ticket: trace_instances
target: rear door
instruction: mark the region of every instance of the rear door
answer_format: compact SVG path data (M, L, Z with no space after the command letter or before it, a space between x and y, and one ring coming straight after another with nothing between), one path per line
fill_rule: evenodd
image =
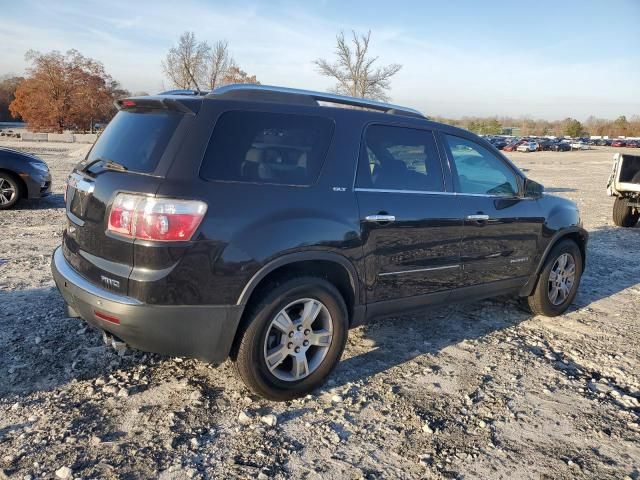
M367 126L362 143L355 188L359 208L365 259L365 272L368 304L422 296L438 292L445 294L458 283L460 275L459 247L462 233L462 221L454 196L446 190L442 167L432 131L428 130L376 124Z
M165 173L173 158L174 146L180 141L189 118L182 113L165 109L136 107L133 103L128 109L118 112L93 147L84 161L78 164L69 177L66 195L66 209L68 221L63 240L63 252L66 259L76 270L93 283L121 294L128 294L128 279L133 267L133 240L124 239L106 231L111 204L117 192L129 192L153 195L158 189Z
M464 227L461 248L461 260L464 272L461 286L479 285L495 281L514 279L528 275L533 267L544 222L544 218L537 200L522 196L522 178L514 168L496 154L476 141L458 136L443 134L444 149L449 157L454 179L454 183L464 219Z

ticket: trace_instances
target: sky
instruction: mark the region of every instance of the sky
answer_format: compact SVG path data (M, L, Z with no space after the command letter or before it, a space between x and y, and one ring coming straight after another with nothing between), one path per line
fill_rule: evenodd
M640 113L640 0L490 1L317 0L313 1L228 1L183 0L170 2L135 0L88 0L76 1L0 0L0 74L25 74L25 52L31 48L43 52L75 48L84 55L102 61L107 71L128 90L155 93L171 87L161 69L161 61L183 31L193 31L198 39L211 43L227 39L232 55L243 70L256 75L260 83L325 91L335 84L318 73L313 60L333 57L337 32L372 32L370 48L380 64L400 63L403 69L393 78L390 93L392 102L416 108L428 115L449 117L503 115L554 120L570 116L584 121L589 115L607 118Z

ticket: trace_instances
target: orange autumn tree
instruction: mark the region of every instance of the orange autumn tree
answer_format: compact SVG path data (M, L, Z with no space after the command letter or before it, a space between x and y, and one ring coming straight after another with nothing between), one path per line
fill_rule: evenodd
M235 65L231 65L225 74L221 83L222 85L233 84L260 84L255 75L251 76L237 66Z
M61 132L65 129L91 131L95 122L107 122L115 113L113 102L117 97L127 95L105 70L101 63L85 57L75 50L69 50L65 54L55 51L45 54L31 50L24 56L32 65L27 71L27 77L16 89L14 101L9 106L11 113L15 116L21 116L31 130Z

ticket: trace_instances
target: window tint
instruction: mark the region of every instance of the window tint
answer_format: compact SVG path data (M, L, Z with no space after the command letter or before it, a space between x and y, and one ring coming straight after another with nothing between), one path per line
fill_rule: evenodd
M87 163L100 159L111 160L121 164L131 171L145 173L153 172L157 165L182 116L178 114L168 113L138 113L120 111L111 121L90 152L87 158Z
M199 174L205 179L214 180L252 182L277 184L308 185L315 183L331 140L333 129L333 122L327 118L287 114L240 111L233 111L222 114L216 124Z
M359 166L356 185L362 188L368 188L398 190L433 191L439 192L443 190L442 169L436 149L432 132L428 131L407 128L378 125L374 125L367 128L359 162Z
M446 135L446 139L456 167L461 193L486 194L500 196L516 196L519 190L516 174L506 164L487 149L474 142L456 136Z

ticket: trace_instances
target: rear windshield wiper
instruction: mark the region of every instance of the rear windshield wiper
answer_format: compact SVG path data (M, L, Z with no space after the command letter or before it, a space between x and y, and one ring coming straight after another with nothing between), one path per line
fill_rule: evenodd
M88 171L90 167L98 163L100 163L102 167L106 170L119 171L128 171L128 168L121 164L112 160L102 157L98 157L100 158L95 159L87 164L83 167L83 171Z

